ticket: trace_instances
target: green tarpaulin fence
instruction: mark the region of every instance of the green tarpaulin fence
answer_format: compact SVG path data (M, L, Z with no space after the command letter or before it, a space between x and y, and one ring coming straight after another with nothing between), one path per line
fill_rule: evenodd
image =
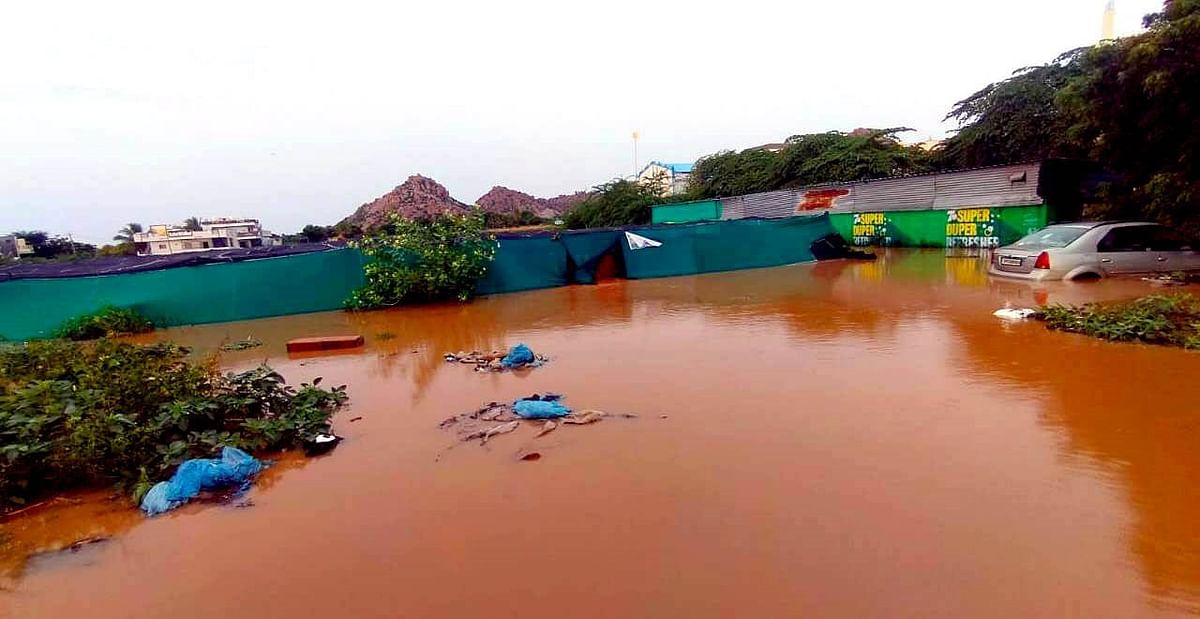
M136 309L159 325L170 326L228 321L329 310L340 308L348 294L363 283L363 256L356 250L343 249L285 257L116 275L54 279L25 279L0 283L0 337L12 340L48 337L64 321L109 305Z
M569 281L566 269L567 255L563 245L548 234L517 237L503 237L499 239L496 257L485 276L476 287L477 294L483 295L561 286L566 285Z
M642 228L630 228L630 232L658 242L661 246L633 250L627 242L622 245L626 276L633 279L662 277L783 265L813 260L810 246L813 241L834 232L827 214L813 217L797 217L782 219L743 219L670 226L654 226Z
M115 275L53 279L28 279L0 282L0 336L11 341L47 337L66 320L108 306L134 308L162 327L230 321L339 309L350 292L363 284L364 257L355 249L341 249L302 255ZM606 253L620 252L629 278L659 277L781 265L812 260L811 241L834 232L828 216L771 220L742 220L630 228L632 232L662 243L659 247L632 250L622 230L598 230L499 237L497 257L476 289L481 295L594 282L596 266Z
M611 251L615 251L618 245L624 237L622 232L618 230L600 230L596 231L567 232L562 234L560 240L566 249L572 263L572 279L575 283L588 284L595 283L596 269L602 257Z

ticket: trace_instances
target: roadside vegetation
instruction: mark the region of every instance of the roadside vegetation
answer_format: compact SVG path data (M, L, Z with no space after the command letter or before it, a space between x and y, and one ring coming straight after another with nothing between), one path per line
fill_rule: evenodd
M1135 341L1200 350L1200 300L1185 293L1146 296L1129 302L1116 304L1089 304L1079 307L1056 305L1045 308L1040 316L1051 329L1082 334L1113 341Z
M110 306L106 306L97 311L67 320L55 332L55 337L76 341L92 340L107 337L149 332L154 329L153 323L135 310Z
M268 366L236 374L219 374L214 361L190 361L187 349L171 344L137 345L104 339L85 343L57 340L0 346L0 511L20 506L53 492L113 484L137 498L156 481L166 478L179 463L188 458L211 456L222 445L257 451L291 447L330 429L330 416L347 398L344 387L327 390L319 387L319 380L293 388Z
M466 301L473 295L476 284L484 276L496 253L496 241L486 233L486 221L481 209L468 214L444 213L428 219L408 220L393 214L387 225L375 229L353 244L370 259L365 268L365 285L354 291L346 301L346 308L354 310L376 309L404 304L452 300Z
M654 182L642 184L627 180L617 179L595 187L594 192L564 215L563 219L568 229L599 228L626 225L637 225L651 223L651 206L671 201L662 197L663 190L662 185Z

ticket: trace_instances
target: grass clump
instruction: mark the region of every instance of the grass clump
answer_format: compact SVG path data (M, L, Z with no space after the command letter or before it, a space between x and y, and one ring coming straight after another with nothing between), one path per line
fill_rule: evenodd
M267 366L236 374L220 374L212 362L189 361L187 349L173 344L135 345L106 339L84 343L56 340L0 347L0 512L53 492L109 484L129 490L145 487L166 478L183 459L211 456L221 445L258 450L290 447L330 428L330 416L346 400L344 386L328 390L319 387L319 379L295 388L287 385L283 377Z
M1200 350L1200 300L1186 293L1145 296L1129 302L1109 305L1091 304L1076 307L1056 305L1045 308L1040 317L1052 329L1083 334L1111 341L1135 341Z
M76 341L94 340L104 337L150 332L154 329L154 323L133 309L105 306L97 311L67 320L54 333L55 337Z

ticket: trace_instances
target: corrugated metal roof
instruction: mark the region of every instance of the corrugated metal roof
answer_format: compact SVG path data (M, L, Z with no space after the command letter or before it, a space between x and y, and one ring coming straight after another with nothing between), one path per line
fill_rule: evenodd
M657 166L668 169L670 171L675 174L680 174L691 173L694 167L694 163L667 163L656 161L650 161L639 173L639 177L647 169L652 166Z
M804 187L797 189L746 195L721 199L724 219L735 219L751 217L784 217L807 213L832 212L861 212L907 210L951 209L975 206L1010 206L1040 204L1044 201L1037 193L1040 163L1024 163L845 183L831 183ZM831 208L811 207L813 203L820 205L822 198L832 204ZM801 203L812 210L800 212Z

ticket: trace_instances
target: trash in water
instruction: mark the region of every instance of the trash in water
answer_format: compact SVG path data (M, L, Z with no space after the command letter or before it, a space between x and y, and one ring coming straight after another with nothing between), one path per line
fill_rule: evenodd
M501 365L508 368L520 367L532 363L536 360L535 356L532 350L523 343L519 343L511 349L505 357L501 359Z
M224 351L240 351L258 347L262 345L262 342L254 337L249 336L245 339L226 343L219 348Z
M302 446L306 455L311 456L320 455L329 452L341 442L344 438L331 434L320 433L309 439L304 441Z
M510 433L516 430L520 425L520 421L512 421L498 425L484 432L482 437L481 444L486 444L489 439L498 435Z
M538 438L548 434L553 431L558 427L558 422L551 420L547 420L543 425L541 429L535 437Z
M1002 308L994 312L993 315L1004 320L1016 321L1025 320L1035 316L1040 312L1033 309Z
M607 413L597 410L585 410L564 418L562 423L580 425L586 425L600 421L607 416Z
M450 353L446 353L442 356L447 363L458 363L475 366L476 371L484 372L488 371L495 372L520 369L541 367L548 359L544 356L535 354L526 344L519 344L511 349L507 354L501 351L493 351L489 354L478 351Z
M444 430L455 429L460 442L469 442L479 440L481 445L485 445L495 437L517 431L523 424L537 429L534 439L544 436L566 424L577 425L589 425L606 418L635 419L637 415L630 413L609 413L589 408L572 414L571 409L559 402L564 396L554 393L534 394L510 404L492 401L473 411L449 417L439 423L439 428Z
M565 406L556 400L540 400L523 399L515 402L513 406L513 410L516 415L526 419L545 419L565 417L571 413L571 409Z
M248 490L251 477L265 468L262 463L242 450L223 446L220 459L193 459L185 461L180 465L170 480L157 483L144 495L140 508L150 516L166 512L187 502L204 490L215 490L239 485Z

